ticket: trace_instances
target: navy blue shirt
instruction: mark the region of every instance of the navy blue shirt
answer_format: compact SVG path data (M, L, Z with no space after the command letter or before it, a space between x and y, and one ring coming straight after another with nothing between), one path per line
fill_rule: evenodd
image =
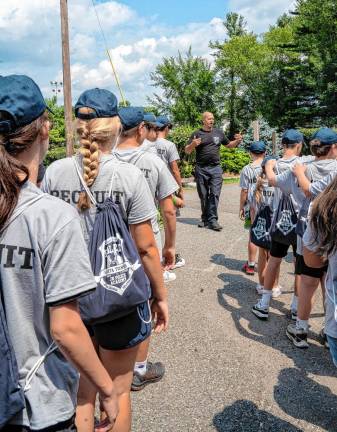
M201 144L195 148L196 152L196 164L199 166L205 166L210 165L212 166L220 164L220 145L226 145L230 142L221 129L215 128L210 131L205 131L202 128L192 134L189 140L190 144L194 138L201 138Z

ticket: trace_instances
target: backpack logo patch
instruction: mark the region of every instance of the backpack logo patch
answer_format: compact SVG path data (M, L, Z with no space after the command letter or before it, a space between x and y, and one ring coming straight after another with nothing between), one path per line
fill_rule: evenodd
M213 139L214 144L216 144L216 145L220 143L220 137L216 136L214 136Z
M102 266L99 275L95 277L96 282L101 284L106 289L114 292L122 296L132 281L132 276L135 271L141 267L141 265L138 260L134 263L131 263L125 255L123 245L124 241L122 237L117 233L115 237L111 237L103 242L99 249L102 256Z
M256 225L252 230L255 235L256 239L259 240L266 236L267 232L266 231L266 219L261 217L258 217L258 219Z
M277 227L285 237L287 235L296 228L296 224L293 224L291 218L292 212L289 210L282 210L280 219L279 220L276 224Z

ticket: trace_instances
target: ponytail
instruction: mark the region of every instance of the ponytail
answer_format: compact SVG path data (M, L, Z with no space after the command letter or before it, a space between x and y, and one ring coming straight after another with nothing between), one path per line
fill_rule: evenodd
M47 114L44 114L30 124L18 129L13 132L0 134L0 230L11 216L17 204L20 191L22 187L28 180L29 176L29 172L26 166L15 157L30 147L37 138L44 123L47 119ZM4 120L8 119L8 115L4 112L0 112L0 120Z

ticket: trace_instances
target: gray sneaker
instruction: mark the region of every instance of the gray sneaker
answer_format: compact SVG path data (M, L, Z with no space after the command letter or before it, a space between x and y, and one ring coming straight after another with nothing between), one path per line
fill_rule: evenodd
M299 328L296 327L296 324L289 324L287 327L286 334L289 339L290 339L294 346L298 348L305 349L309 347L309 345L307 341L307 331L303 329Z
M148 361L147 365L147 369L146 374L142 376L137 373L134 373L131 389L133 391L139 391L143 389L147 384L154 383L160 381L163 377L165 373L165 366L160 362L153 363Z

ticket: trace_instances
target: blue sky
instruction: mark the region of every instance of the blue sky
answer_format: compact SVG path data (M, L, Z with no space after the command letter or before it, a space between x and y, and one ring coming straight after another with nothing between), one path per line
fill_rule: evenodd
M126 0L121 3L126 4L137 10L139 14L146 16L158 15L158 18L169 25L181 25L192 21L197 22L201 22L210 21L215 16L223 17L228 9L228 1L222 0L212 0L208 1L192 0L172 0L168 1L138 0Z
M150 75L165 56L175 56L178 51L185 52L192 46L193 53L209 60L213 60L209 46L209 40L224 40L226 35L222 22L227 11L236 11L246 18L249 29L259 34L267 30L280 15L290 9L295 0L208 0L172 0L168 1L136 0L96 0L96 8L105 30L109 51L119 75L126 98L134 104L145 104L155 90L151 85ZM22 73L31 76L40 86L46 98L52 96L51 80L62 80L59 4L59 0L11 0L8 2L0 1L0 32L1 36L0 55L1 74ZM73 100L84 90L93 87L107 88L117 94L117 89L104 48L91 0L68 0L69 13L71 65Z

